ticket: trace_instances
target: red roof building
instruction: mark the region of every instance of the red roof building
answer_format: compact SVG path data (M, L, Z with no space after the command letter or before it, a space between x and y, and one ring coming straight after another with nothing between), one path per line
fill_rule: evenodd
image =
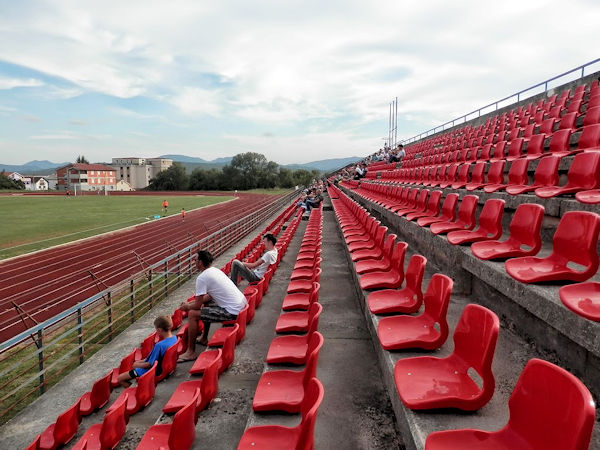
M91 164L75 163L57 169L57 185L59 190L86 191L102 191L115 190L117 182L115 169L102 164Z

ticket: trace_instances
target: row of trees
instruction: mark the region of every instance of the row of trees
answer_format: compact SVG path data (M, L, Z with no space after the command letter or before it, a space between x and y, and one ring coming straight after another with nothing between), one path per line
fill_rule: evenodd
M259 188L288 188L298 185L308 185L315 178L319 176L320 172L316 170L310 171L302 169L292 170L282 167L272 161L268 161L264 155L252 152L247 152L235 156L230 163L219 169L194 169L189 177L184 168L180 163L175 163L168 169L159 173L150 182L148 190L245 190Z
M0 190L24 190L25 186L24 182L20 180L14 180L5 175L7 174L3 171L0 174Z

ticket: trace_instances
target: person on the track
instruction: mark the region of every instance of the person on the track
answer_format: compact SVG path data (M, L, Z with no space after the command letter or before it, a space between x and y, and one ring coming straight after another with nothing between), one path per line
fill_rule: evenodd
M170 317L166 316L159 316L154 321L154 325L157 333L161 340L155 344L152 350L146 359L134 362L132 371L121 373L117 379L121 386L127 388L132 384L129 380L134 379L142 375L148 371L157 360L158 362L156 376L160 375L162 367L162 360L166 350L177 342L177 337L172 335L171 331L173 323Z
M165 199L162 204L163 212L163 217L167 215L167 211L169 204L167 200Z
M188 312L188 349L179 357L179 362L195 360L197 356L195 349L198 332L198 320L202 321L204 326L203 333L198 343L207 346L210 327L211 322L221 322L235 320L240 312L246 307L247 303L245 296L221 270L212 266L213 258L212 254L204 249L198 252L197 266L200 272L196 280L195 293L195 299L190 302L184 302L180 305L180 309Z
M182 208L181 213L182 222L185 221L186 213L185 208Z
M278 257L278 251L275 247L277 240L272 233L268 233L263 236L263 241L266 251L257 261L251 263L249 262L243 262L236 259L232 263L231 267L230 278L237 287L239 277L252 282L261 280L265 274L269 266L275 263Z

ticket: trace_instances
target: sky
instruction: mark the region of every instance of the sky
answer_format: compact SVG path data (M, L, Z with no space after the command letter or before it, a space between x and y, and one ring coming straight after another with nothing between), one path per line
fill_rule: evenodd
M591 0L547 1L542 0L486 2L470 0L386 1L339 0L141 1L58 1L0 0L0 164L20 164L31 160L72 161L80 154L95 162L130 156L154 157L166 154L184 154L209 160L255 150L280 164L368 154L380 148L388 136L389 102L398 96L398 140L407 138L525 88L597 58L596 44L600 19L600 2ZM600 63L588 72L600 70Z

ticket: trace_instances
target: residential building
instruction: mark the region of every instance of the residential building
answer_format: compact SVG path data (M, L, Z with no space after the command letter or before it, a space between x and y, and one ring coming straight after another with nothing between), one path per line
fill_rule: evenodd
M108 191L115 190L117 181L116 176L116 172L114 168L101 164L89 164L75 163L57 169L58 187L59 190L84 191Z
M48 190L49 188L49 182L46 176L40 176L32 175L27 177L30 181L29 185L26 184L26 189L35 191Z
M147 187L151 179L155 177L160 172L169 168L173 162L171 159L156 158L148 158L126 157L124 158L113 158L111 165L116 171L117 179L126 181L135 189L141 189Z
M23 175L17 172L5 172L4 174L10 179L16 181L21 181L24 183L26 191L27 190L33 190L31 186L31 182L32 182L30 177Z

